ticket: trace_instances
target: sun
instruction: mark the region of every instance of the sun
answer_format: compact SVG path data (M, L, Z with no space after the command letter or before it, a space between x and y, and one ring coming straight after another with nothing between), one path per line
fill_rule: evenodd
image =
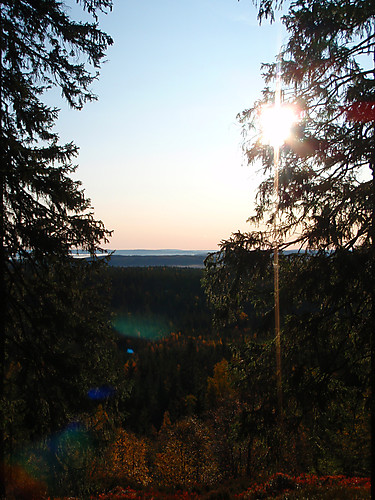
M262 137L262 142L265 144L269 144L274 147L280 147L290 135L292 127L298 120L298 116L293 106L284 104L272 105L263 106L260 113L260 126Z

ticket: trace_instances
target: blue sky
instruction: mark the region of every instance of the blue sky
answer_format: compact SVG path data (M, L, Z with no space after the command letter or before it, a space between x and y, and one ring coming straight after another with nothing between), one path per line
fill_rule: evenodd
M235 231L247 229L246 220L251 213L254 192L259 180L255 168L246 166L241 150L241 131L236 119L237 113L248 107L259 97L263 84L260 72L260 63L273 61L282 40L280 23L258 25L256 9L250 0L114 0L113 12L101 18L101 27L113 37L115 44L109 49L107 60L93 89L100 99L79 112L70 110L63 104L57 127L62 141L73 140L80 148L78 175L95 209L95 216L115 232L108 247L116 249L151 248L215 249L217 244Z

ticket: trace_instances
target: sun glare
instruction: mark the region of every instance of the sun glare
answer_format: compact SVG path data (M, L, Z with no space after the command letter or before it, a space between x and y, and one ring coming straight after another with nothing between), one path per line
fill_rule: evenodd
M290 105L275 105L271 106L264 106L261 111L260 116L260 122L262 137L262 143L269 144L274 147L280 147L290 135L293 124L297 122L298 118L294 108Z

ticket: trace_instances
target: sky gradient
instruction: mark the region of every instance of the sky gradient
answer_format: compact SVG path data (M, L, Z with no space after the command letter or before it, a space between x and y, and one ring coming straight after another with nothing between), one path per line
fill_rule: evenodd
M232 232L247 229L246 221L251 213L255 189L259 181L256 170L246 165L241 150L241 130L235 115L251 105L259 97L263 84L260 69L261 62L273 62L282 41L280 23L258 25L256 9L249 0L145 0L114 0L114 12L101 18L101 27L113 37L114 45L109 49L107 60L93 89L100 100L89 104L81 111L71 111L62 103L57 129L63 142L74 141L80 148L77 175L95 209L95 216L114 232L108 248L117 249L150 248L215 249L220 241L229 237Z

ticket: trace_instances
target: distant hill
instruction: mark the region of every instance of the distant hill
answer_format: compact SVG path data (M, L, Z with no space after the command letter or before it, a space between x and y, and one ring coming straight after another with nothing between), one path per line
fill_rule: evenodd
M171 249L116 249L114 252L115 255L130 256L171 256L180 255L178 256L187 255L202 255L206 256L206 255L214 250L193 250Z
M98 254L98 256L109 256L109 265L115 267L170 267L193 268L204 268L204 261L210 253L214 253L218 250L181 250L167 249L153 250L136 249L132 250L116 250L114 251L108 250L106 254ZM88 254L78 251L76 255L81 258L90 258ZM296 253L296 250L288 250L281 252L285 255Z
M195 255L124 255L116 255L116 253L110 257L109 264L115 267L154 267L158 266L165 267L179 267L202 268L204 267L204 261L207 255L206 253L203 253Z

